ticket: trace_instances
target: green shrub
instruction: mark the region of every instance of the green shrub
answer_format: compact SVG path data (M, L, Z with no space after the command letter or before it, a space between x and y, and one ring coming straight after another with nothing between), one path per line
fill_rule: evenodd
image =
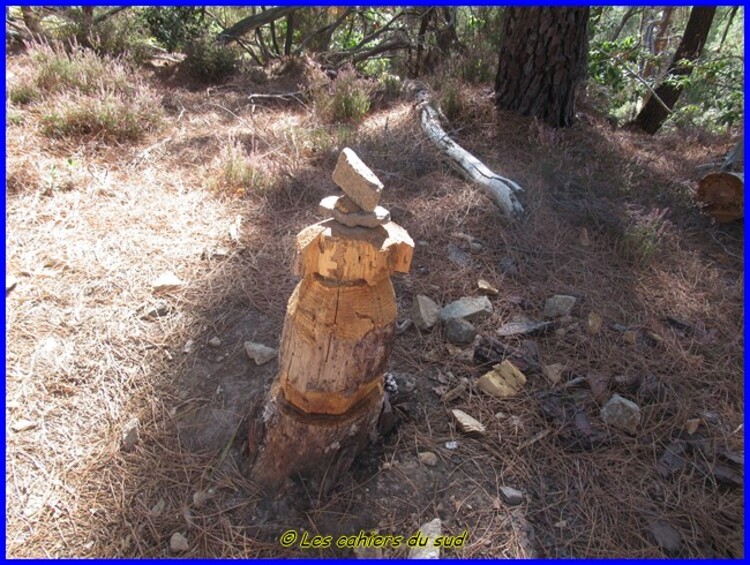
M671 224L665 217L669 210L667 208L663 209L655 208L647 213L631 207L628 211L629 220L622 239L622 250L628 259L649 262L666 241L669 236L669 231Z
M11 103L15 105L25 105L29 104L37 99L39 95L38 90L35 85L28 82L22 82L22 83L10 85L8 91L8 96Z
M184 7L148 7L143 9L142 16L147 25L151 35L169 51L173 52L182 48L191 41L199 37L204 29L205 8L182 6Z
M190 77L197 81L205 83L216 83L225 80L238 70L240 59L238 52L232 47L217 42L214 38L205 34L192 39L187 45L185 50L186 56L183 65Z
M449 79L444 82L440 91L439 100L440 108L446 118L452 122L457 122L466 117L468 104L465 98L465 90L459 81Z
M329 81L322 72L314 72L316 76L309 81L315 112L323 121L334 123L358 123L362 121L370 108L371 102L370 97L373 87L367 80L359 78L353 68L347 67L338 71L337 77L333 81Z

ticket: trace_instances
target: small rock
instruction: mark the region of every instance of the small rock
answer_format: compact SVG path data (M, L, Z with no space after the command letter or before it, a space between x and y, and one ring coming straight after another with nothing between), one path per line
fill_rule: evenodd
M10 292L15 288L17 284L17 280L14 276L7 274L6 275L6 295Z
M201 507L216 494L216 489L212 487L208 489L196 491L193 496L193 505L197 508Z
M152 290L156 292L171 290L178 288L184 285L184 282L177 277L174 273L169 271L165 272L152 282Z
M568 295L555 295L547 299L543 315L550 318L566 316L570 314L576 302L576 298Z
M389 372L385 376L384 383L384 387L385 391L389 393L394 395L398 393L398 384L393 373Z
M194 349L194 340L190 339L192 340L188 340L183 348L183 353L188 354L192 353Z
M161 515L164 511L166 506L166 501L161 497L158 502L150 509L150 515L153 517L157 517Z
M499 490L502 498L505 503L511 506L516 506L524 502L524 497L522 492L514 488L507 486L501 486Z
M454 409L450 411L456 421L457 427L460 431L468 435L471 434L476 434L483 435L486 433L486 429L483 424L471 416L459 409Z
M19 433L25 431L32 429L37 427L37 423L26 419L20 419L11 425L11 429L15 432Z
M423 464L427 466L434 466L438 463L438 458L436 454L432 452L420 452L418 455L419 461Z
M212 337L208 342L208 345L214 348L216 348L220 347L222 342L221 342L220 338L216 337Z
M586 330L589 335L597 335L601 330L603 321L602 317L598 313L594 312L590 312L587 317L586 324Z
M348 196L345 195L340 197L336 197L335 204L335 208L344 214L348 214L362 211L362 209Z
M458 448L458 444L459 445L457 441L447 441L444 445L446 449L450 450L454 450Z
M183 552L189 550L189 546L187 538L179 532L174 532L170 539L170 551L174 553L178 553Z
M500 291L484 279L479 278L478 283L478 287L480 291L485 293L489 295L498 295Z
M439 316L441 320L446 321L455 318L461 318L467 321L484 318L492 314L493 310L492 304L486 296L480 297L464 297L449 304L440 311Z
M170 305L163 303L159 303L150 306L146 306L140 309L141 313L140 318L146 320L155 318L159 318L167 316L172 312L172 308Z
M587 228L583 227L582 227L579 232L579 244L584 247L589 247L591 244L588 233Z
M375 228L389 222L390 220L390 212L381 206L376 206L374 210L370 212L362 210L347 212L342 211L339 201L346 197L330 196L323 199L319 205L319 211L324 218L332 218L339 223L349 227L356 227Z
M545 365L542 366L542 371L546 378L554 385L558 384L562 380L562 375L565 369L565 364L555 363L557 364Z
M271 348L262 344L253 342L244 342L244 348L246 353L249 358L254 360L257 365L262 365L274 359L278 354L277 349Z
M380 200L383 188L383 184L372 171L351 148L344 148L339 155L336 167L332 175L333 180L355 204L364 210L370 212L374 211Z
M508 337L516 335L529 335L542 333L554 327L556 323L549 321L537 321L526 320L522 321L516 321L507 323L500 327L496 332L500 337Z
M637 332L633 330L629 330L624 332L623 332L622 336L624 341L629 345L636 345L637 339Z
M480 242L476 241L472 241L470 244L470 249L473 251L480 251L483 249L483 245Z
M567 526L567 521L565 520L560 520L554 524L554 526L559 528L563 528Z
M435 547L435 540L442 535L441 521L439 517L419 527L422 538L429 538L424 546L416 546L411 548L409 552L409 559L440 559L440 547Z
M455 344L464 345L472 343L476 335L476 329L471 323L462 318L452 318L447 321L445 331L446 339Z
M697 430L701 422L701 419L697 418L687 420L685 428L689 435L694 435Z
M139 429L140 423L137 418L133 418L124 425L121 436L121 447L123 451L129 452L134 448L139 438Z
M420 295L416 296L413 302L411 312L411 317L415 325L422 330L427 330L433 327L438 322L439 318L440 306L431 299L425 295Z
M449 243L447 246L448 259L455 264L460 267L469 268L472 264L472 260L470 255L466 252L452 243Z
M681 539L679 534L668 523L663 520L653 520L648 527L648 531L656 544L670 557L674 557L678 556L681 550Z
M602 419L609 425L632 434L636 433L641 418L639 406L635 403L622 397L618 394L614 394L606 404L602 407L601 412Z
M522 389L526 382L526 377L511 361L506 359L502 363L494 365L493 370L481 376L477 382L477 387L484 392L493 396L500 398L504 398L514 396Z
M508 256L505 256L500 259L499 264L500 269L502 273L512 278L516 277L518 274L518 269L512 257Z

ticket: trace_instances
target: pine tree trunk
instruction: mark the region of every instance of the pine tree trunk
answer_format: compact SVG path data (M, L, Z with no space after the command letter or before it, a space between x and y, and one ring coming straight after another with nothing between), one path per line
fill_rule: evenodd
M689 76L692 72L693 64L699 57L706 42L715 13L716 7L693 7L682 40L676 51L668 70L667 78L672 79L684 76ZM634 120L628 126L636 127L652 135L658 131L671 113L682 91L681 85L665 81L654 90L656 96L651 96Z
M575 113L574 105L576 85L584 77L587 47L587 26L590 8L524 8L507 8L504 24L504 35L495 87L495 98L497 107L528 116L537 117L556 128L573 124Z

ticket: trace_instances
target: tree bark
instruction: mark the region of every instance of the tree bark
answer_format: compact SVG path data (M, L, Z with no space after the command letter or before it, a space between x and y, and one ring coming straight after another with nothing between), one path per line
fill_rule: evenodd
M295 14L291 13L286 16L286 33L284 47L284 55L288 57L291 53L293 40L294 24L294 15Z
M254 14L241 20L229 28L223 31L218 35L217 40L224 42L230 42L270 22L286 16L292 13L298 9L297 7L276 7L260 13L261 14Z
M715 13L716 7L693 7L683 37L668 68L667 79L655 89L655 93L664 104L659 103L653 96L649 98L635 119L627 125L641 130L652 135L658 131L671 113L682 91L682 86L671 81L677 78L689 76L692 72L694 63L699 57L706 42Z
M572 124L575 117L575 94L577 84L584 78L587 50L587 27L589 8L524 8L507 8L503 28L504 35L495 87L495 99L497 107L527 116L536 117L554 127L564 127Z

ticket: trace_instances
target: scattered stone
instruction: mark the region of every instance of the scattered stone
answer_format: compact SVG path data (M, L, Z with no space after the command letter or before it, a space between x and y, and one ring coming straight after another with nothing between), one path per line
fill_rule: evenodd
M493 286L487 281L480 278L478 281L478 287L480 291L485 293L489 295L499 295L499 290Z
M472 251L480 251L483 249L483 245L478 241L473 241L470 243L470 247Z
M516 506L524 502L524 496L522 492L514 488L507 486L501 486L499 490L502 498L505 503L511 506Z
M141 313L140 318L146 320L168 316L172 311L172 307L168 304L162 302L158 302L157 304L142 307L140 310Z
M201 507L216 494L216 489L213 487L208 488L210 489L200 490L195 492L193 496L193 505L197 508Z
M457 449L459 445L457 441L447 441L445 444L445 448L449 450L453 450Z
M472 266L472 260L470 255L466 252L454 244L450 242L447 246L448 259L455 264L460 267L467 268Z
M121 446L122 450L128 452L133 450L139 438L139 429L140 423L138 418L133 418L126 423L121 434Z
M479 378L477 382L478 388L486 393L499 398L504 398L516 395L522 389L526 382L526 377L510 360L506 360L501 363L494 366L492 371L486 373Z
M456 421L457 427L460 431L468 435L475 434L483 435L486 433L486 429L483 424L471 416L459 409L452 409L451 413Z
M551 384L555 385L559 383L562 379L562 375L565 369L565 364L555 363L557 364L542 365L542 371L545 377L549 380Z
M459 385L441 395L441 401L445 403L449 403L464 396L467 391L469 386L469 382L467 378L462 378L459 383Z
M591 244L588 233L587 228L583 227L582 227L579 232L579 244L584 247L589 247Z
M161 515L164 511L166 506L166 502L164 498L160 498L158 502L150 509L150 515L153 517L157 517Z
M601 330L603 323L603 319L598 313L594 312L590 312L587 317L586 324L586 330L589 335L597 335Z
M606 404L601 408L601 416L606 423L611 426L633 434L636 433L641 418L639 406L635 403L622 397L618 394L614 394Z
M433 327L438 322L439 318L440 306L431 299L425 295L416 295L412 305L411 318L415 325L422 330L427 330Z
M567 521L565 520L560 520L554 524L554 526L559 528L563 528L567 526Z
M276 358L278 354L278 350L259 343L251 342L245 342L244 347L245 351L249 358L253 359L257 365L262 365Z
M464 345L472 343L476 335L476 330L474 325L462 318L452 318L447 321L445 331L446 339L455 344Z
M701 422L701 419L697 418L687 420L685 428L688 434L692 435L695 434Z
M600 405L605 403L609 397L609 385L610 377L600 373L588 373L586 378L594 400Z
M569 315L573 308L576 302L576 298L568 295L555 295L547 299L543 315L550 318L560 317Z
M526 335L539 334L552 329L555 325L555 323L551 321L536 321L526 320L528 321L512 322L506 323L495 332L502 337L507 337L517 335Z
M422 538L429 538L424 546L418 545L411 548L409 552L409 559L440 559L440 547L435 547L435 540L442 535L441 521L439 517L419 527L419 531Z
M384 383L384 387L385 391L394 395L398 393L398 384L393 373L388 371L385 376Z
M423 464L431 467L436 465L438 461L437 455L433 452L420 452L418 455L419 461Z
M337 164L332 176L333 180L355 204L364 210L370 212L374 211L380 200L383 188L383 184L372 171L351 148L344 148L338 157Z
M20 433L37 427L37 423L26 419L20 419L11 425L11 429L15 432Z
M18 281L17 280L13 275L7 274L6 275L6 295L12 291L16 286Z
M340 197L336 197L335 204L335 208L344 214L348 214L363 211L349 196L345 195Z
M643 334L648 344L653 347L663 344L664 340L662 336L652 331L648 330Z
M622 335L624 341L629 345L636 345L637 339L637 332L633 330L627 330L629 331L625 331Z
M190 339L192 340L188 340L183 348L183 353L188 354L192 353L194 349L194 340Z
M648 527L648 531L654 541L665 553L668 557L677 557L681 550L681 539L679 534L668 523L663 520L653 520Z
M189 546L187 538L179 532L172 533L170 540L170 551L173 553L180 553L189 550Z
M184 285L184 282L177 277L174 273L168 271L165 272L152 282L152 290L157 292L173 290Z
M492 314L493 310L492 304L486 296L480 297L464 297L449 304L440 311L439 316L441 320L446 321L456 318L461 318L468 321L487 317Z
M518 269L515 262L511 256L505 256L500 259L499 264L500 269L502 273L512 278L518 277Z
M216 337L212 337L208 342L208 345L214 348L216 348L220 347L222 342L221 342L220 338Z
M687 446L686 442L680 440L676 440L667 445L658 460L656 466L657 474L664 480L669 480L677 473L685 468L687 464L686 458L687 452Z
M324 218L333 218L339 223L349 227L356 227L375 228L389 222L391 218L388 210L380 206L376 206L374 210L370 212L359 210L360 211L345 212L341 210L338 204L341 199L347 197L329 196L320 201L319 207L319 211Z

